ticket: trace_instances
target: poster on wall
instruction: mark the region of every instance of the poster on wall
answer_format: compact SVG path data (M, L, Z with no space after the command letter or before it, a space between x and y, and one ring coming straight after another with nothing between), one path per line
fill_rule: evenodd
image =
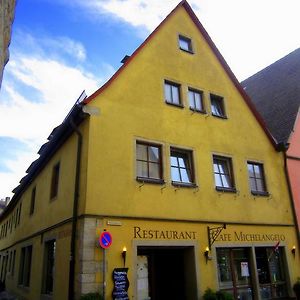
M113 276L114 288L112 294L113 300L129 300L128 293L129 281L127 276L128 268L115 268L113 271Z
M244 277L249 277L249 273L248 262L241 262L241 276Z

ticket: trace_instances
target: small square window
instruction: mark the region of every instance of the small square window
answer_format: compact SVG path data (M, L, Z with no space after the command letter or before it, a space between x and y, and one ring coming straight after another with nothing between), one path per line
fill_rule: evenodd
M180 149L172 148L171 149L171 155L170 159L172 184L177 185L195 185L194 177L194 173L192 157L192 152L190 151Z
M165 81L164 88L165 95L165 99L166 103L171 104L178 106L182 106L180 95L180 85L178 84L167 81Z
M218 117L222 118L226 118L224 103L224 99L222 97L211 94L210 96L211 104L211 109L212 115Z
M60 163L57 163L53 168L52 173L51 188L50 199L55 198L57 196L58 192L59 179L60 167Z
M191 110L199 112L205 112L203 102L203 93L200 91L189 88L188 91L189 100L190 108Z
M181 35L179 35L179 48L184 51L186 51L192 53L193 53L192 45L192 41L191 39Z
M35 186L32 190L31 197L30 210L30 214L31 216L34 212L35 204L36 192L36 188Z
M232 163L232 162L231 158L219 156L213 156L213 161L214 173L216 189L218 190L225 191L235 191L234 182Z
M253 194L260 195L268 195L268 193L266 187L264 172L263 165L259 163L249 162L247 162L248 173L250 182L251 193Z
M162 166L161 147L158 145L148 143L140 142L136 142L136 164L137 180L148 181L156 181L161 184L162 180Z

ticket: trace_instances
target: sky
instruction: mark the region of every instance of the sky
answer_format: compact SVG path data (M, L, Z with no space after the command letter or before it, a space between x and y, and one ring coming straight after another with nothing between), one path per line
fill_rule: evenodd
M53 128L61 123L83 90L89 95L107 81L120 66L123 57L132 53L179 2L177 0L17 0L10 49L10 59L5 68L0 93L0 198L13 195L11 191L18 185L32 161L38 158L37 152L42 144L46 141ZM296 49L300 47L300 0L190 0L189 3L239 81L243 80Z

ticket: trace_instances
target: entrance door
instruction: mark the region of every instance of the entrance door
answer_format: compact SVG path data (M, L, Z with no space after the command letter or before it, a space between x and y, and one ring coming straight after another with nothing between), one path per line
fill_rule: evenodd
M192 247L138 247L137 270L137 280L138 300L160 300L165 299L180 300L184 299L189 300L197 299L197 287L195 261L194 248Z
M217 251L218 273L220 288L225 291L233 295L235 299L248 300L253 299L253 292L251 280L250 265L250 248L218 248Z

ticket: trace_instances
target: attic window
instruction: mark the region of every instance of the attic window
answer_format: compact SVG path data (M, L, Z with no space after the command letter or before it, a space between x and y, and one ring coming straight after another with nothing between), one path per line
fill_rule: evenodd
M193 53L192 45L192 41L191 39L181 35L179 35L179 48L184 51L191 53Z

